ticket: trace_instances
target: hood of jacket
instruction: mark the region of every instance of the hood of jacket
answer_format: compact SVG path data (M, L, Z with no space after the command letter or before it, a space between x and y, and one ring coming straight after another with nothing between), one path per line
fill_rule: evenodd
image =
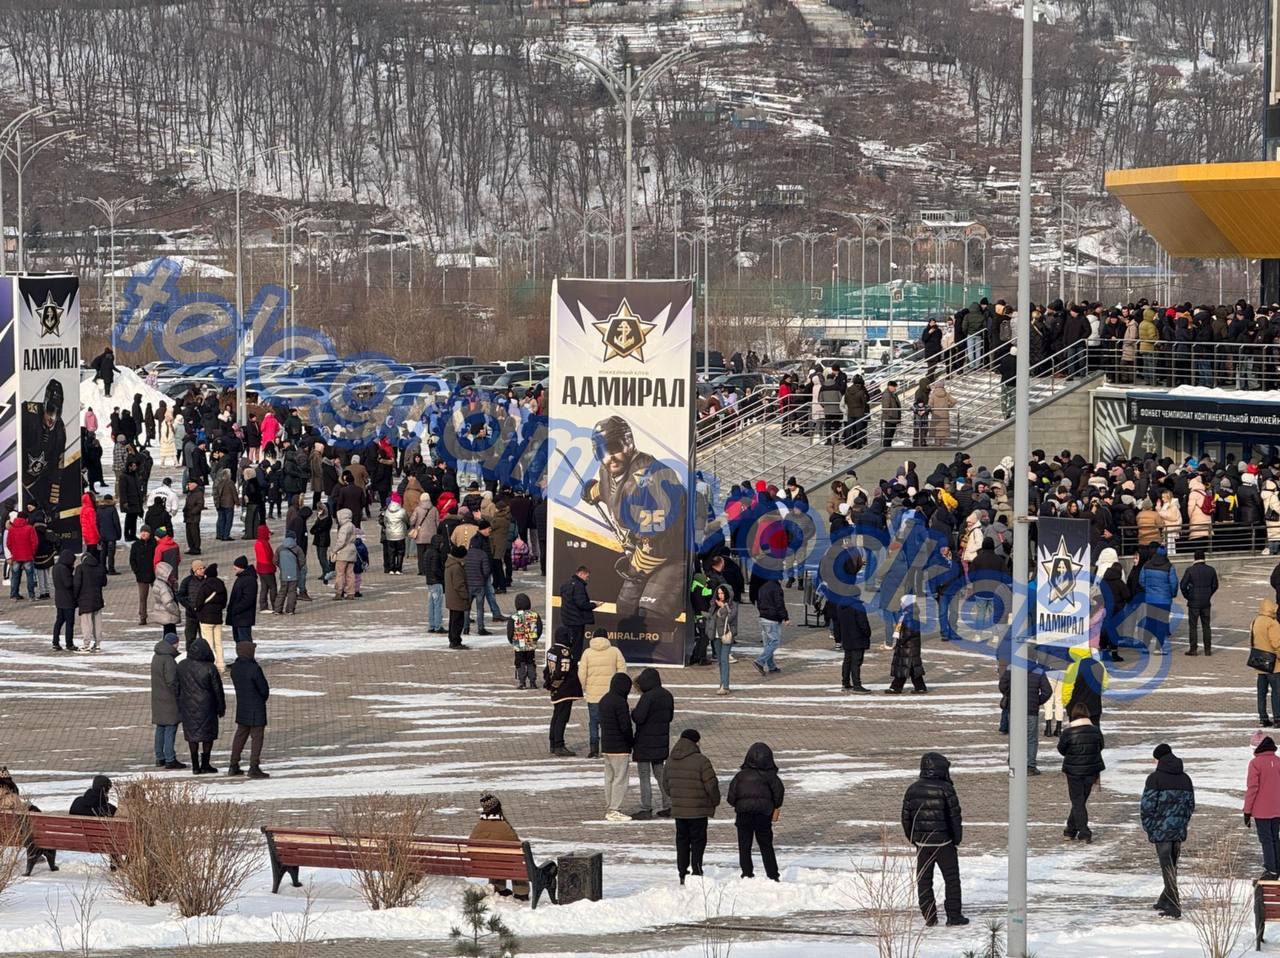
M162 561L155 566L155 573L158 580L168 580L174 571L171 565L167 562Z
M1182 759L1171 753L1162 756L1157 761L1157 768L1158 772L1170 775L1179 775L1183 773L1184 769L1184 763Z
M238 641L235 645L237 659L241 659L250 661L254 660L254 653L257 645L251 641Z
M925 779L938 780L951 782L949 773L950 762L945 756L938 752L927 752L922 756L920 766L920 778Z
M153 648L153 653L157 655L171 655L176 658L178 654L178 650L176 645L164 639L160 639Z
M1273 599L1265 598L1260 601L1259 608L1259 614L1266 617L1275 618L1277 613L1277 604Z
M1156 570L1167 570L1172 567L1170 561L1164 551L1160 549L1148 560L1144 567Z
M662 687L662 682L660 674L655 668L646 668L639 673L636 682L636 686L642 693L650 691L653 689Z
M697 743L682 737L671 747L670 754L670 760L674 761L685 759L691 755L700 753L700 749Z
M198 637L192 641L188 651L188 659L195 661L214 663L215 659L211 648L207 641L203 637Z
M619 672L614 674L610 682L610 692L616 694L620 695L624 698L630 694L632 687L632 681L629 675L624 672Z
M1072 647L1069 651L1070 658L1076 662L1083 661L1092 658L1092 651L1090 647L1085 644L1080 646Z
M257 529L256 538L259 542L265 542L269 541L271 535L269 527L265 524L260 524Z
M58 559L58 563L69 568L74 566L75 558L75 552L70 549L63 549L60 553Z
M593 636L589 642L589 648L596 651L602 651L611 647L611 642L607 637L601 636Z
M771 748L766 743L758 742L750 746L741 767L745 769L749 768L764 771L778 771Z
M353 514L350 509L343 508L338 510L336 514L336 518L339 524L347 524L352 522Z
M81 559L81 565L97 566L100 565L98 558L93 552L86 552Z

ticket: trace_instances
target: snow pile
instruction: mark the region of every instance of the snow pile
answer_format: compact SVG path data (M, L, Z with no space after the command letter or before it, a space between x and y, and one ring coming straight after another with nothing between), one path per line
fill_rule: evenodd
M101 382L93 379L94 371L90 369L81 369L80 397L82 420L85 412L92 408L97 418L98 426L96 433L103 450L103 472L110 472L113 459L113 444L110 432L110 417L112 409L118 406L123 409L130 407L135 394L140 394L143 408L150 402L154 411L162 401L171 409L175 403L161 391L151 387L135 370L117 365L110 398L104 394Z

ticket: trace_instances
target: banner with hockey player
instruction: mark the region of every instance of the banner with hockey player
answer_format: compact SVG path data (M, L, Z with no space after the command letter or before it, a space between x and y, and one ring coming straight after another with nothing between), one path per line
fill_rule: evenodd
M630 664L683 665L692 628L689 594L692 570L693 536L690 489L694 443L693 292L690 281L613 281L556 280L552 295L549 421L552 453L548 465L548 620L553 630L561 624L571 625L576 654L595 628L604 628ZM581 625L582 611L561 608L562 588L582 569L592 601L594 623Z
M55 548L80 550L81 537L79 517L82 495L80 381L80 303L78 278L66 275L18 276L15 308L17 353L20 498L23 507L32 502L44 517Z
M15 277L0 276L0 501L17 498L19 473L18 452L18 425L16 392L17 388L15 340L16 317L14 305Z

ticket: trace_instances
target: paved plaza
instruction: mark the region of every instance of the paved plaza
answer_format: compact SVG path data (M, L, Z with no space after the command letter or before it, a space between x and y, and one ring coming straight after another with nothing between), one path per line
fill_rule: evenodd
M653 884L676 883L670 821L605 824L600 764L586 758L585 707L577 704L567 741L580 757L554 760L547 755L548 696L545 691L517 691L502 625L458 653L425 632L425 588L415 576L391 577L376 571L366 575L363 600L336 603L316 583L295 617L261 616L255 631L259 658L273 686L264 763L270 781L200 779L215 795L255 803L260 823L326 825L339 798L375 791L416 792L430 799L436 833L467 834L481 792L499 793L514 825L542 856L577 846L604 849L606 894L629 886L641 868ZM929 695L847 696L839 692L839 657L823 629L787 628L778 675L764 679L745 661L733 665L733 695L718 697L715 668L667 670L663 679L677 701L673 736L695 726L724 786L755 740L772 744L788 794L776 832L784 884L802 869L841 869L879 845L883 827L897 845L902 791L914 779L922 751L948 754L966 818L961 864L974 920L1001 916L1008 772L998 718L995 663L980 652L925 640ZM1243 829L1239 816L1250 733L1256 728L1253 675L1244 665L1247 629L1260 598L1269 595L1270 560L1261 559L1226 577L1215 611L1215 657L1185 658L1180 634L1168 677L1148 696L1106 708L1107 770L1089 806L1096 840L1091 847L1064 842L1062 829L1068 806L1053 740L1041 738L1041 776L1030 779L1033 915L1062 896L1061 867L1078 868L1092 908L1114 904L1110 918L1144 920L1156 886L1154 857L1138 822L1138 800L1156 743L1170 741L1196 783L1198 804L1187 857L1212 834ZM51 603L0 600L0 754L29 798L47 810L63 810L98 771L119 779L152 772L148 669L158 629L137 625L135 586L127 573L109 580L102 654L78 656L50 652ZM748 939L753 928L855 932L851 919L818 901L785 917L711 915ZM400 942L371 941L313 954L393 955L442 954L439 928ZM732 814L724 806L712 824L709 856L725 877L737 878ZM569 921L555 933L527 933L527 950L575 952L586 948ZM360 907L346 876L327 871L310 876L346 908ZM885 687L890 653L876 643L863 669L866 685ZM544 591L537 571L520 573L501 603L506 612L516 591L526 591L539 609ZM232 559L251 543L206 543L205 557L230 574ZM635 951L635 940L606 934L588 942L599 951ZM750 607L742 610L744 648L759 641ZM214 764L225 770L229 722L214 750ZM0 910L0 952L16 921ZM668 943L699 940L699 931L674 929ZM800 591L786 591L794 622L800 620ZM41 871L30 882L51 886L59 878ZM1245 833L1248 861L1257 856L1251 833ZM709 915L700 908L687 922L702 923Z

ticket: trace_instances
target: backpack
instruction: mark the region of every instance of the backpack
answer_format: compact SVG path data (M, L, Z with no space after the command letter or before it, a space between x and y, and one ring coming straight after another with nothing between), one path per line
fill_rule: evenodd
M524 570L530 565L530 549L526 542L521 538L517 537L512 545L512 566L514 570Z
M358 537L355 541L356 556L357 556L353 571L357 574L363 573L367 567L369 562L369 552L364 540Z
M1012 329L1010 319L1006 316L1001 319L998 327L997 334L999 342L1004 343L1012 340Z
M1205 516L1213 517L1215 512L1213 495L1207 489L1202 495L1200 510Z
M537 644L539 617L537 613L531 610L521 610L516 612L511 616L512 630L511 644L518 651L531 651L535 649Z

